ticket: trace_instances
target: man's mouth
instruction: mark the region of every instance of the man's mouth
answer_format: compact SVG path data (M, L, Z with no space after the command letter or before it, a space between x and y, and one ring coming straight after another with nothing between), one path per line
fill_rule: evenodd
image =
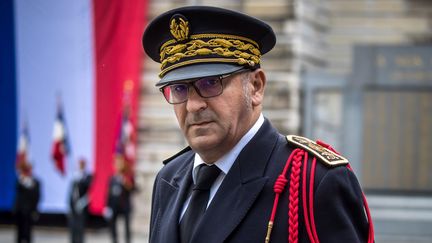
M213 121L201 121L199 122L195 122L189 125L192 127L193 126L204 126L212 122Z

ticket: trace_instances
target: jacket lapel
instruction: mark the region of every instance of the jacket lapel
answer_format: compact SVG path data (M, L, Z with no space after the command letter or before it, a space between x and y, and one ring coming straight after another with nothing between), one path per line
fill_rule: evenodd
M247 214L249 210L263 188L268 179L264 174L268 161L278 139L278 134L266 119L266 121L254 137L246 146L239 155L229 172L226 176L222 184L208 208L191 242L197 243L200 242L223 242L240 223ZM223 225L223 227L213 227L218 225Z
M165 193L161 196L161 200L160 200L163 205L162 207L164 212L161 218L166 219L170 219L160 222L160 230L161 228L160 236L161 242L165 242L170 243L179 241L178 221L183 204L187 196L188 188L192 182L191 171L193 166L192 157L187 161L182 169L177 172L170 182L167 181L162 178L161 183L161 191Z

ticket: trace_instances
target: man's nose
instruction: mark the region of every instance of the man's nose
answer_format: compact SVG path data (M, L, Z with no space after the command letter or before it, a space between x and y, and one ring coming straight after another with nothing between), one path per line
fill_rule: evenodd
M188 100L185 102L187 103L186 106L187 111L193 113L193 112L197 112L206 108L207 107L207 103L205 99L199 95L194 86L190 86L188 92Z

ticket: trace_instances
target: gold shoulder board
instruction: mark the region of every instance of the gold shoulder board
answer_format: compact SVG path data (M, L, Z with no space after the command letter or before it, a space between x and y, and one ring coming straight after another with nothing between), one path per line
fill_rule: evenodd
M293 135L287 135L286 138L288 142L296 145L304 149L318 157L321 161L325 163L325 165L332 167L335 167L340 165L344 165L348 164L348 160L345 158L326 148L322 146L307 138L299 136Z

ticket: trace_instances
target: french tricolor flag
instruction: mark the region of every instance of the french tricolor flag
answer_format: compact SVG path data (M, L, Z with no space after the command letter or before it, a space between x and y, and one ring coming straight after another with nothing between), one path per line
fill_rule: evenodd
M118 135L118 121L124 109L124 87L126 82L131 88L128 92L129 120L132 133L136 133L140 74L143 54L141 43L141 38L145 24L147 8L146 0L113 1L109 0L79 0L75 1L59 0L1 0L0 5L0 80L0 150L2 154L0 176L3 180L0 184L0 210L10 210L14 199L15 181L15 163L20 129L17 124L22 124L25 119L31 129L28 134L32 139L31 153L34 175L40 179L42 196L39 208L44 213L63 213L68 210L67 201L71 179L78 168L77 160L85 158L95 178L91 187L91 202L90 209L93 213L100 214L105 204L108 179L112 175L113 161ZM70 148L69 154L59 146L56 152L56 141L64 142L65 134ZM57 100L61 93L62 113L58 118ZM57 165L53 167L53 156Z
M60 175L65 175L65 163L66 158L69 154L70 149L68 141L68 135L66 131L66 126L63 113L63 109L61 103L59 103L57 109L57 113L56 118L54 122L53 132L52 153L51 151L52 158L55 164L56 169L62 174Z
M29 159L29 149L30 141L29 137L28 126L26 122L24 121L22 130L20 135L18 139L18 148L16 158L16 162L17 168L20 163L30 162Z

